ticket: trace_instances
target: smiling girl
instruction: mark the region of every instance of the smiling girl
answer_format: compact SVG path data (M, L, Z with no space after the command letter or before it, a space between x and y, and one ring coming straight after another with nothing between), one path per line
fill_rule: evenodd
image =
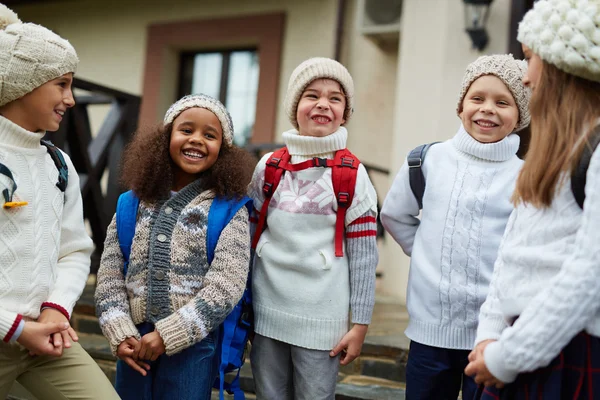
M234 199L242 197L245 193L252 169L252 161L249 155L232 144L233 128L229 113L219 101L204 95L191 95L180 99L167 110L162 127L148 132L139 131L124 153L123 181L140 200L127 275L123 275L123 255L119 246L115 217L109 227L98 276L96 295L97 312L102 329L119 361L117 367L116 388L122 399L209 399L217 368L216 346L219 334L219 326L241 297L247 280L250 254L248 211L243 206L223 230L216 247L212 263L208 263L206 243L208 213L216 196Z
M516 156L520 137L513 133L529 125L528 105L530 93L522 81L526 66L525 62L516 60L510 55L482 56L467 67L460 94L457 111L462 123L453 139L431 147L421 168L426 184L422 202L422 212L419 219L420 207L411 189L408 162L403 164L383 204L381 220L385 228L411 258L407 303L410 319L406 334L411 340L407 369L407 399L457 399L462 386L462 399L472 399L478 388L473 379L463 373L475 338L479 308L485 299L500 241L513 206L509 200L522 162Z

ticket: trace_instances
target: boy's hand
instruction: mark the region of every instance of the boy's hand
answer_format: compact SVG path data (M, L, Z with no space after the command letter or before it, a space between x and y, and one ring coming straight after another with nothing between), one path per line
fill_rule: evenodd
M496 340L485 340L477 345L474 350L468 356L470 362L465 369L465 374L469 376L474 376L474 379L477 384L482 384L485 386L494 386L499 389L504 387L504 383L492 375L486 366L483 353L487 345L495 341Z
M166 351L165 345L163 340L156 330L143 336L136 346L133 356L134 360L147 360L154 361L161 355Z
M54 333L52 336L52 342L56 348L60 348L62 354L62 348L71 348L71 340L78 341L78 337L76 333L70 325L68 329L64 331ZM38 317L37 322L43 323L52 322L64 322L69 323L66 317L60 312L52 308L45 308L40 314L39 319Z
M342 365L347 365L360 355L363 343L365 339L368 328L368 325L355 324L351 329L334 348L330 353L330 357L334 357L341 352L340 363Z
M42 322L26 321L23 330L17 341L17 342L29 350L31 355L47 355L57 357L61 357L63 348L61 346L58 347L53 344L52 336L56 333L64 332L70 328L69 324L66 322Z
M116 351L117 357L125 362L129 366L133 369L138 372L143 376L147 375L147 370L150 370L150 365L145 362L141 361L136 361L133 357L135 348L139 342L135 337L128 337L118 346Z

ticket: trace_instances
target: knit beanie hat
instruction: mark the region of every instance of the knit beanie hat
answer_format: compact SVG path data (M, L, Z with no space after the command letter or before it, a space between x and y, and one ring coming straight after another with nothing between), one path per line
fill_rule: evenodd
M22 23L14 12L0 3L0 107L20 98L49 81L71 72L75 73L79 61L75 50L69 42L46 28L32 23Z
M462 105L464 98L472 83L481 76L488 75L492 75L498 77L509 89L517 105L519 113L519 119L515 128L515 132L519 131L528 126L530 122L529 102L531 95L531 89L524 85L523 78L527 69L527 63L522 60L517 60L510 54L503 54L501 55L492 55L482 56L467 66L463 80L457 108L457 113L459 116L462 111Z
M340 62L327 58L315 57L302 62L292 73L289 80L284 106L289 119L293 126L298 128L297 117L297 107L301 96L304 91L314 80L326 78L337 81L341 86L344 92L346 100L346 106L344 114L344 118L347 123L353 112L354 85L352 77L346 68Z
M164 120L164 124L167 125L171 123L184 111L190 108L197 107L207 109L216 115L221 125L223 135L223 139L228 145L232 145L234 131L231 116L223 104L218 100L210 96L203 94L186 95L169 107L165 115Z
M528 47L543 60L570 74L593 81L600 82L600 0L538 0L532 9L528 11L519 25L517 39Z

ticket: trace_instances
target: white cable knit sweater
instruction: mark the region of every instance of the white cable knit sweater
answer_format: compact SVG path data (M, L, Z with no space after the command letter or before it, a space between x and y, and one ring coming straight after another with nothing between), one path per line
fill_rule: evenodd
M69 169L69 182L65 194L56 187L58 171L47 151L39 142L45 133L28 132L0 115L0 162L10 169L18 186L12 201L28 201L26 206L11 208L0 208L0 339L7 341L15 330L21 315L34 319L38 318L42 303L52 303L70 314L83 289L89 272L90 258L93 244L86 232L83 220L82 202L77 173L68 156L63 153ZM0 180L0 192L9 186L10 180L1 175Z
M600 335L600 151L594 151L587 174L586 195L583 212L578 206L571 191L569 178L559 187L550 207L541 209L528 205L521 205L516 208L509 221L495 266L489 294L481 309L476 343L489 339L499 339L486 347L484 354L486 366L493 375L504 382L512 382L519 373L531 371L549 364L578 332L584 330L595 337ZM517 316L518 320L510 328L505 322Z
M515 156L519 145L519 137L513 134L496 143L484 144L473 139L462 126L452 139L431 147L423 164L426 186L420 218L418 204L410 188L408 166L405 160L382 206L381 221L385 228L411 258L407 302L410 319L406 334L412 340L425 345L450 349L471 349L475 338L479 308L485 299L498 249L507 221L513 209L510 199L522 161Z

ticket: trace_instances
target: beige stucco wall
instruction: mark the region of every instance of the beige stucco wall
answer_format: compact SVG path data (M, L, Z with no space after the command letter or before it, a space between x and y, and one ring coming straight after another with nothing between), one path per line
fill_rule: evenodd
M390 166L393 173L388 182L389 186L409 150L420 144L438 140L446 140L456 133L460 122L456 114L457 99L465 67L481 54L471 49L471 42L464 30L464 8L461 0L404 0L402 31L400 45L399 67L397 73L396 102L394 115L393 142L391 146ZM390 238L381 254L384 277L382 291L398 296L405 301L409 260ZM508 48L508 36L510 21L510 2L503 0L492 2L488 24L490 42L484 53L505 53Z

